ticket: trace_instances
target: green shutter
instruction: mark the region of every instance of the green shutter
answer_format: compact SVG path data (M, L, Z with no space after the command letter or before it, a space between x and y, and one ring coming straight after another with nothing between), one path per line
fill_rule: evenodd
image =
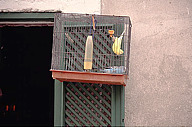
M107 126L124 126L124 86L120 86L103 84L92 84L86 83L64 82L62 83L57 81L56 80L55 84L57 87L55 90L55 117L54 122L55 120L55 126L84 126L82 125L89 126L100 126L98 125Z

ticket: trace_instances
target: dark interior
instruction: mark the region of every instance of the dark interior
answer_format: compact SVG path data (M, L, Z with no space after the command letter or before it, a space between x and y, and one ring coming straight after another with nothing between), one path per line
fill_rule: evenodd
M0 97L0 125L27 125L31 126L35 125L42 126L53 126L53 107L54 103L53 99L54 87L54 83L49 70L51 67L51 55L53 35L53 27L50 27L4 27L0 28L0 88L3 94Z

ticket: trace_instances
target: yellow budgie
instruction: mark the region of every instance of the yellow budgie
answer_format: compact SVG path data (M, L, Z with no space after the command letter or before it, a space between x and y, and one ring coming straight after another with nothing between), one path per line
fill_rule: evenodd
M124 32L125 32L125 29L119 38L117 37L115 37L115 40L112 46L112 49L115 54L119 55L123 54L124 51L121 49L119 48L121 48L121 44Z

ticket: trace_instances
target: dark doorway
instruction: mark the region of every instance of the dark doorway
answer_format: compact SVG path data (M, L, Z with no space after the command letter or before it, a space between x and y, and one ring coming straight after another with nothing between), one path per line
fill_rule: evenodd
M0 125L29 125L36 126L34 125L43 126L53 126L53 107L54 103L53 98L54 98L54 94L53 80L51 76L51 72L49 71L51 63L51 55L53 35L53 27L47 27L4 27L0 28L0 88L3 94L0 98Z

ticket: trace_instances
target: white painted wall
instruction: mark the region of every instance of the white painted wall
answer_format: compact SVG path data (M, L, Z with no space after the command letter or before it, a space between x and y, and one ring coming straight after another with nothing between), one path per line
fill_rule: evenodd
M67 13L85 13L96 14L100 14L101 7L100 4L100 0L0 0L0 11L3 12L33 12L50 12L61 11Z

